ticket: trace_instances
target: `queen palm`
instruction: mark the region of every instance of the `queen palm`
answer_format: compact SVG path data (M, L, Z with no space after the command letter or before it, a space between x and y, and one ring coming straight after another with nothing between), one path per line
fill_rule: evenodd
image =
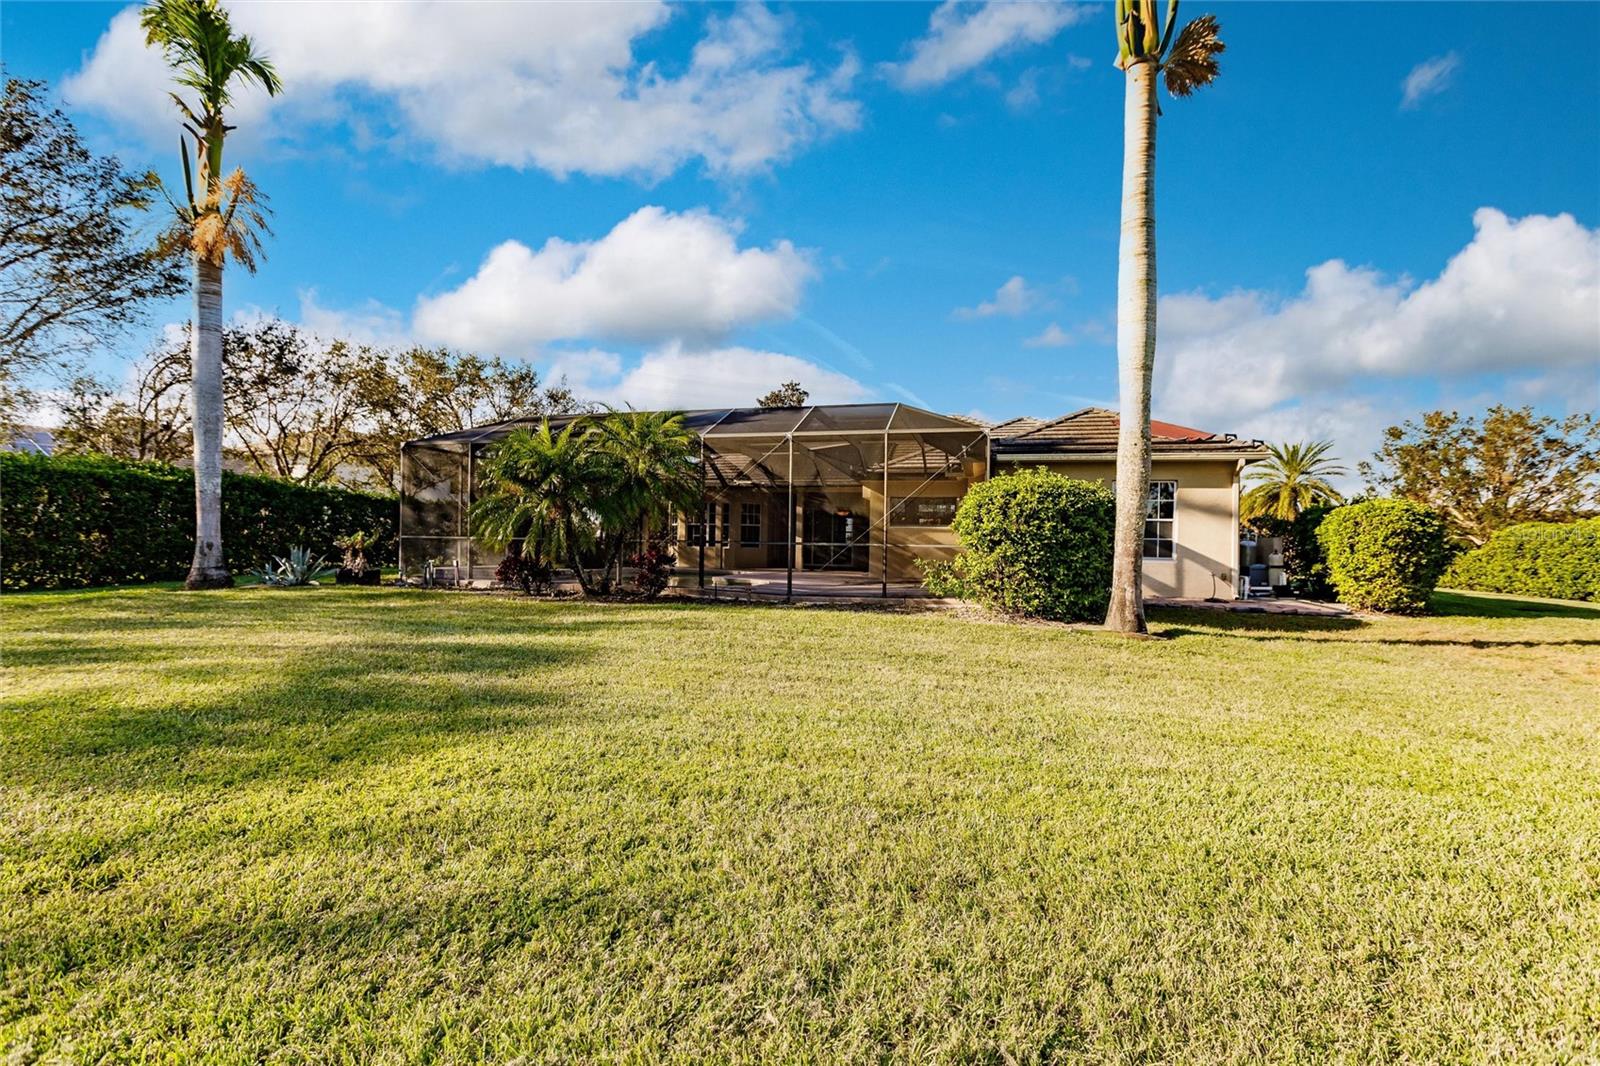
M1118 282L1118 332L1120 421L1116 481L1116 522L1112 589L1105 625L1112 630L1128 633L1146 632L1141 588L1143 539L1149 488L1151 387L1156 333L1156 291L1154 177L1157 74L1162 74L1170 94L1183 97L1213 81L1219 72L1215 56L1224 50L1215 18L1207 14L1188 23L1173 40L1178 4L1169 0L1163 20L1158 17L1156 0L1117 0L1118 67L1125 73L1124 156Z
M221 521L222 407L222 270L228 256L253 272L260 249L260 233L266 230L262 196L240 168L223 177L223 148L230 127L224 120L234 82L256 82L270 95L278 94L281 85L270 62L257 51L248 36L233 34L228 15L215 0L153 0L140 14L148 45L160 48L175 73L175 83L196 93L194 106L175 93L171 93L192 143L195 162L191 170L188 143L179 144L185 180L184 200L172 202L179 218L178 233L191 253L195 269L191 357L196 519L195 553L186 584L188 588L216 588L233 584L224 560Z
M1267 446L1271 459L1251 469L1246 476L1248 487L1241 499L1241 520L1264 517L1294 520L1302 511L1317 505L1343 503L1342 497L1327 479L1345 475L1347 470L1326 454L1331 447L1329 440Z
M611 413L597 425L597 446L609 461L611 486L607 501L614 532L606 572L618 562L630 533L646 536L650 526L666 522L676 511L694 508L702 490L700 467L696 460L698 438L679 412L642 412L629 410Z
M611 479L608 459L599 451L593 431L575 422L557 433L546 418L536 430L517 430L489 449L478 463L477 471L483 487L468 516L473 536L495 550L505 550L520 542L524 555L567 560L585 594L592 590L580 556L596 542L600 510L607 506Z

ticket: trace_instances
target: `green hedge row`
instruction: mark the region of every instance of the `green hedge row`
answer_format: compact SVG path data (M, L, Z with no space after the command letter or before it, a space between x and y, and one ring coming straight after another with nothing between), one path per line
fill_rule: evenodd
M83 587L181 578L187 573L193 552L194 492L192 471L159 463L138 463L97 456L52 457L0 452L0 585L7 589ZM309 487L257 475L223 474L223 528L226 562L237 572L263 564L297 544L336 559L335 539L357 530L375 531L380 538L379 560L392 560L397 512L396 499L328 487Z
M1457 557L1441 581L1448 587L1513 594L1577 600L1600 600L1600 517L1568 523L1529 522L1508 527L1494 533L1483 546Z

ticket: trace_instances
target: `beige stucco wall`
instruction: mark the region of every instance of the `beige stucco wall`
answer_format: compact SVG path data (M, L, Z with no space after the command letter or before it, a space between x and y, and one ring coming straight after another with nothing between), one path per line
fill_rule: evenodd
M1237 515L1237 460L1153 460L1151 479L1177 482L1174 559L1143 561L1143 591L1146 596L1197 598L1235 598L1237 593L1238 528ZM1115 477L1114 462L1108 461L1054 461L996 465L996 472L1017 466L1041 466L1069 477L1112 485Z

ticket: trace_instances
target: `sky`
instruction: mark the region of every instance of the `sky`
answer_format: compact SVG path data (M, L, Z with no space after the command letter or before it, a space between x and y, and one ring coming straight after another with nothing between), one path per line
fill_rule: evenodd
M381 344L433 344L526 360L590 398L645 407L745 404L784 380L799 379L819 402L894 400L997 420L1116 404L1115 308L1124 78L1117 69L1110 7L1055 3L533 4L229 2L235 22L275 61L286 91L273 101L253 87L237 91L228 153L271 197L274 231L258 274L229 270L224 297L231 320L275 314L319 333ZM1179 20L1214 11L1228 46L1217 84L1186 100L1162 97L1156 174L1160 305L1154 413L1169 421L1271 440L1330 438L1348 465L1369 456L1386 426L1430 409L1529 403L1554 415L1600 407L1600 5L1470 3L1187 3ZM161 58L143 46L133 5L7 1L0 9L0 50L8 75L44 79L93 147L178 181L177 120ZM155 311L146 337L93 357L94 369L114 379L164 323L186 319L183 300ZM1552 62L1550 35L1576 45Z

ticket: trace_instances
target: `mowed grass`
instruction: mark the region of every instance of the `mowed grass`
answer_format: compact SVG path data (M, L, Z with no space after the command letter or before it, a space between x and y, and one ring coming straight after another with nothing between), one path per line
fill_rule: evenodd
M1436 618L1353 622L1191 612L1157 613L1158 642L916 614L677 604L610 606L392 590L241 590L199 594L157 588L5 597L0 762L0 1056L5 1061L956 1061L1589 1060L1600 1052L1600 611L1446 594Z

